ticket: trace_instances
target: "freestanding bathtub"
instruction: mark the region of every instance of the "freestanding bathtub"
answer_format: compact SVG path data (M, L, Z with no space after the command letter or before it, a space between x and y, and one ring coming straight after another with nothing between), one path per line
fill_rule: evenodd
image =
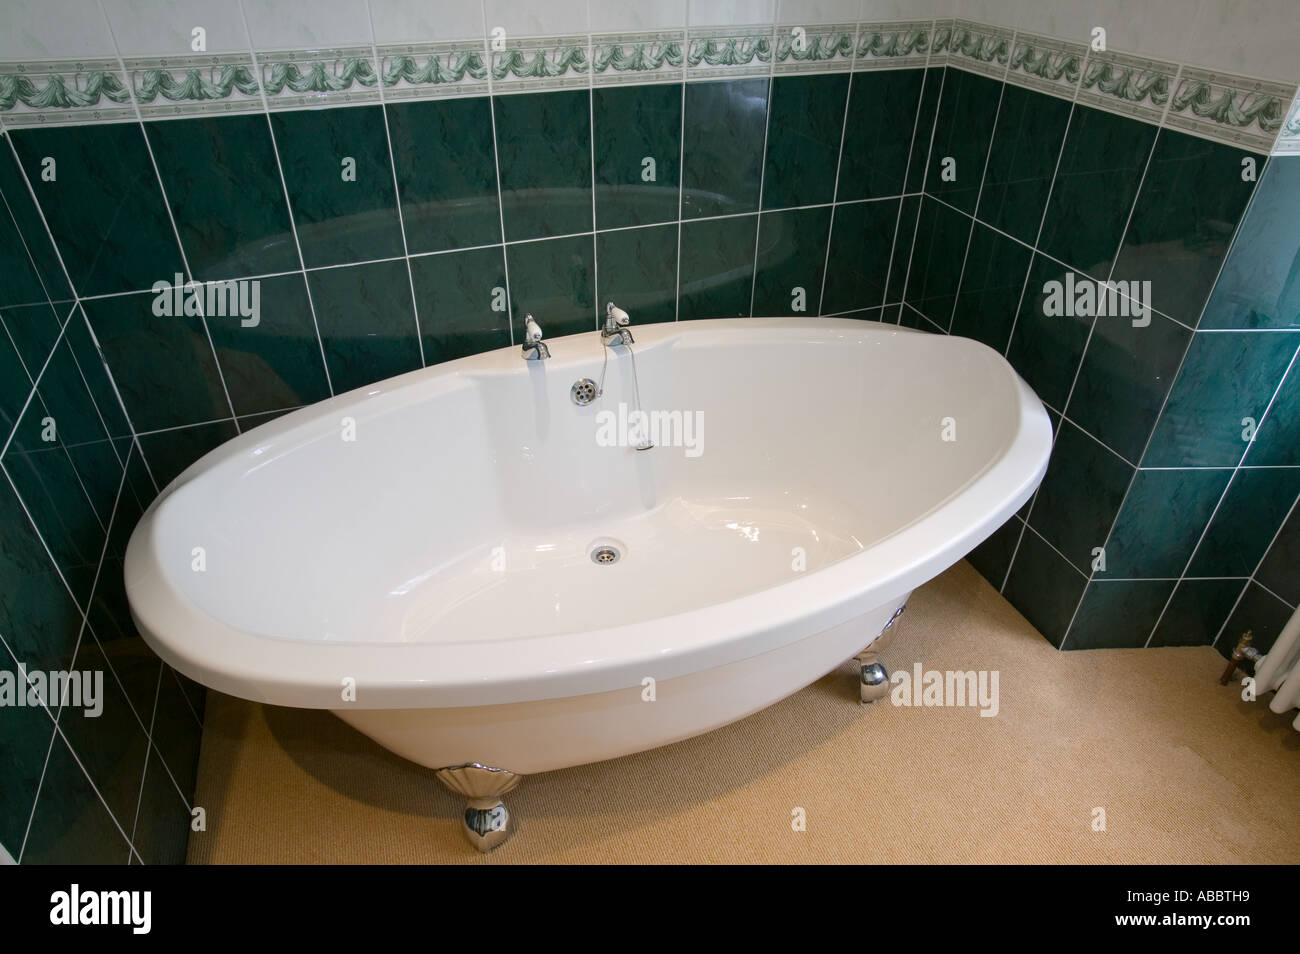
M770 705L861 653L864 699L880 695L888 679L871 646L916 588L964 556L1017 510L1041 481L1050 450L1051 428L1039 399L999 355L978 342L856 320L801 318L696 321L635 327L636 344L605 349L598 331L551 340L549 360L523 360L518 347L472 356L394 378L285 415L217 448L174 480L146 512L131 538L124 571L132 612L147 642L173 667L215 690L271 704L328 709L388 749L438 772L439 779L466 797L465 832L484 851L506 838L510 820L500 799L525 775L628 754L710 731ZM584 406L573 400L574 383L599 377L608 357L604 392ZM638 409L661 414L647 434L627 433Z

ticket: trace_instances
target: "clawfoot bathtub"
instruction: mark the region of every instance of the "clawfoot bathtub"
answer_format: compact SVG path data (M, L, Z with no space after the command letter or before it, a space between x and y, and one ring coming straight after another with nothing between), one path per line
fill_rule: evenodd
M698 321L637 327L635 346L609 349L603 392L579 405L574 384L600 377L605 351L597 331L549 341L550 359L522 361L518 348L501 349L403 375L291 413L236 438L195 463L164 490L135 529L126 557L126 589L141 633L162 658L186 675L221 692L276 705L329 709L383 746L430 769L465 799L464 832L484 851L505 840L511 823L501 798L526 775L624 755L710 731L766 707L859 654L864 702L883 694L889 681L874 644L916 588L968 553L1026 502L1044 474L1052 435L1042 404L999 355L977 342L855 320L799 318Z

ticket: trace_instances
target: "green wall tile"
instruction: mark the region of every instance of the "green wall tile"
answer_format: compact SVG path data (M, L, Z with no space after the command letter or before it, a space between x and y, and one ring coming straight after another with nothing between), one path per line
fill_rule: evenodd
M1252 158L1261 169L1266 159L1246 151L1166 129L1159 133L1112 276L1117 280L1151 282L1151 297L1154 308L1188 325L1196 326L1226 253L1233 232L1249 200L1255 183L1242 180L1243 159Z
M235 426L230 420L140 435L139 440L143 455L154 478L160 488L164 488L194 462L239 434Z
M945 80L935 125L925 186L927 192L970 214L974 214L992 136L1003 84L989 78L959 70L949 70Z
M1173 581L1094 581L1090 583L1062 648L1068 650L1111 648L1139 648L1144 646L1175 586Z
M1184 579L1180 581L1150 641L1151 647L1209 645L1213 642L1244 588L1246 581L1237 579L1203 580Z
M590 235L507 246L507 262L516 342L522 342L524 316L530 312L541 326L547 339L596 330L594 240Z
M503 248L495 247L411 259L412 274L421 318L426 363L430 365L509 345L511 341L509 314L506 310L504 259ZM498 301L502 310L493 310Z
M921 69L866 71L853 74L848 103L848 117L839 169L838 201L898 196L904 191L907 168L925 71Z
M951 334L975 338L1002 354L1006 351L1032 255L1030 250L977 221L974 228L953 311Z
M249 415L316 402L331 396L304 278L300 273L272 278L259 280L260 300L256 325L244 325L252 318L230 317L210 317L207 321L224 380L237 415Z
M847 74L781 76L773 80L769 113L762 204L763 209L781 209L832 202L835 197L835 187L849 78Z
M1189 576L1251 576L1266 553L1269 544L1282 525L1300 492L1300 468L1269 468L1265 469L1242 469L1237 471L1198 548L1188 572Z
M1267 417L1263 420L1247 453L1244 463L1251 466L1300 466L1300 356L1297 356L1282 382L1267 413Z
M926 196L921 212L911 255L911 264L904 301L946 331L950 323L968 243L974 220Z
M592 180L589 91L571 91L501 96L493 99L500 173L501 199L506 241L514 241L592 231Z
M28 188L28 184L4 136L0 136L0 191L17 234L21 236L24 254L31 263L44 293L41 297L55 301L70 300L72 296L64 271L52 244L45 224Z
M919 192L923 189L929 162L930 148L936 115L947 72L946 66L926 69L911 140L910 155L908 161L905 192L910 193Z
M757 261L752 314L756 316L786 316L796 314L817 314L827 256L827 246L831 216L830 206L761 214L760 218ZM804 307L799 313L794 310L796 302Z
M1116 255L1156 135L1155 127L1132 119L1076 104L1062 153L1037 248L1095 278L1106 278Z
M407 245L410 254L486 245L501 241L501 223L496 180L496 162L492 132L491 101L486 97L386 104L393 157L400 192Z
M140 123L124 123L31 129L10 133L22 162L78 293L83 296L142 290L183 270L180 253ZM55 180L47 182L41 175L47 158L54 160Z
M1024 529L1022 521L1013 517L1002 525L988 538L967 555L967 560L996 590L1002 586Z
M594 126L596 202L596 223L599 230L677 220L679 211L680 155L683 89L680 83L596 88L592 94ZM653 159L653 171L645 163L645 159Z
M686 88L683 171L683 218L727 215L757 210L759 201L769 90L767 78L688 84Z
M1071 103L1008 83L1005 87L993 135L979 203L978 218L1030 245L1036 240L1071 113Z
M1052 645L1060 646L1087 583L1086 578L1032 532L1026 531L1017 550L1003 594Z
M1269 652L1281 631L1295 611L1253 581L1247 587L1224 627L1216 646L1221 655L1228 656L1246 630L1253 632L1253 647L1261 653Z
M630 313L635 324L676 320L677 253L678 229L676 225L660 226L598 233L596 242L598 275L596 303L601 310L611 300Z
M31 822L23 857L24 864L125 864L130 846L119 825L97 794L62 737L56 735L50 751L40 795Z
M1300 604L1300 507L1296 507L1277 535L1255 575L1256 580L1292 604Z
M836 205L831 226L830 252L826 265L825 287L820 314L834 314L865 307L878 306L884 303L885 285L890 266L891 245L899 208L899 200L883 200Z
M1260 421L1296 349L1288 335L1261 332L1195 334L1142 463L1146 466L1235 466L1248 448L1243 436L1243 418Z
M16 861L27 833L28 824L45 768L47 755L54 732L54 723L44 708L11 706L5 709L0 724L0 769L5 779L5 785L0 787L0 841ZM23 658L15 660L0 646L0 666L15 673L19 662L33 669L37 666ZM0 568L3 567L3 552L0 552ZM5 484L0 491L8 492Z
M1011 363L1044 402L1058 409L1063 409L1078 367L1093 319L1079 317L1048 315L1044 313L1044 305L1049 293L1044 291L1048 282L1066 283L1068 270L1037 253L1032 263L1007 355ZM1083 277L1076 274L1076 281Z
M308 268L383 259L403 254L403 245L382 106L372 106L276 112L271 117L304 261ZM344 179L348 159L353 160L355 178Z
M915 245L916 232L922 205L922 195L910 195L901 199L897 221L894 231L893 246L889 268L886 303L902 302L910 270L911 258Z
M199 279L219 279L287 271L300 266L267 119L260 115L207 117L151 122L145 126L192 275Z
M1106 547L1106 570L1094 573L1096 578L1180 577L1231 476L1231 471L1215 469L1177 469L1139 472L1125 501Z
M390 261L310 272L308 276L319 331L324 348L334 393L340 394L368 384L420 368L422 364L408 268L404 261Z
M753 286L754 252L758 215L682 223L679 295L679 316L682 320L749 316Z

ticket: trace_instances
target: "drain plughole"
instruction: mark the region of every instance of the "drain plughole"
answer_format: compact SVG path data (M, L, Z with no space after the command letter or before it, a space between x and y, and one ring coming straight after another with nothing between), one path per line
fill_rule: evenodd
M618 561L620 557L619 551L614 547L606 545L602 545L591 551L591 557L592 561L600 565L609 565Z

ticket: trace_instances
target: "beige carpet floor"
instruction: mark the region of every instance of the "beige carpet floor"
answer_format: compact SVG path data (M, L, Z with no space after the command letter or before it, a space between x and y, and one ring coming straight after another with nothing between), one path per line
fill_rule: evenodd
M915 593L884 658L891 669L999 670L1000 714L986 719L973 708L903 708L886 701L861 707L852 663L766 710L718 731L654 751L525 779L507 801L521 827L513 839L490 855L480 856L459 832L460 801L436 783L433 773L392 755L327 712L269 707L209 692L195 804L206 808L208 831L190 835L190 863L426 863L849 862L1300 863L1300 735L1262 702L1243 702L1236 687L1216 685L1223 661L1210 647L1057 652L964 561ZM795 808L804 809L806 831L791 829ZM1105 811L1105 831L1093 831L1094 809Z

